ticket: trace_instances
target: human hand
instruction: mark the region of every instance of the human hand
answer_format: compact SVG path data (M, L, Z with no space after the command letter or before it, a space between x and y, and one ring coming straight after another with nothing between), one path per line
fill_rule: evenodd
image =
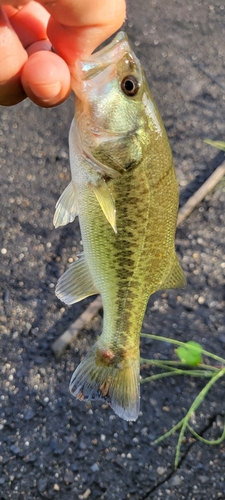
M65 100L71 91L70 74L74 74L74 64L77 59L89 56L97 46L105 40L119 28L125 19L125 0L41 0L37 2L24 0L0 0L0 105L10 106L21 101L27 96L38 105L45 107L50 107L58 104Z

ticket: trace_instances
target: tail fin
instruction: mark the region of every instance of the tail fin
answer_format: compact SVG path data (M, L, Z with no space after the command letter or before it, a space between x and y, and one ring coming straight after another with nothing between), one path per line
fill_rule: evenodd
M118 416L128 421L134 421L138 418L140 403L140 398L139 393L140 389L139 378L139 356L135 359L126 357L121 354L113 354L109 349L104 349L100 346L98 341L82 361L75 371L70 382L70 391L77 399L84 400L103 400L111 405L112 408Z

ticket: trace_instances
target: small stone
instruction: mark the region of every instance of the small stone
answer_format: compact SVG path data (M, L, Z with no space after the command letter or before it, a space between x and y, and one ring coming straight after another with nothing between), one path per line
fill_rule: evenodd
M8 303L10 299L10 295L8 290L7 289L4 293L3 297L3 301L6 303Z
M39 333L39 327L35 327L31 329L31 334L37 336Z
M38 356L34 358L34 364L43 364L44 360L45 359L41 356Z
M166 468L164 467L159 466L157 469L157 473L160 475L162 475L166 472Z
M54 492L55 491L59 491L60 489L60 487L56 482L53 487Z
M16 377L20 378L23 377L25 377L23 376L27 373L26 372L25 368L22 367L21 369L16 372Z
M31 409L28 409L25 413L24 418L26 421L30 420L35 416L35 412Z
M64 476L64 482L67 483L73 483L74 477L74 475L72 471L67 469L66 470Z
M73 472L77 472L79 469L78 465L77 464L73 464L71 465L71 469Z
M47 375L46 374L46 369L44 367L40 367L39 369L39 373L43 376Z
M180 476L179 475L175 475L171 480L171 484L174 486L179 486L181 484L182 480Z
M218 340L223 344L225 344L225 334L222 333L218 335Z
M112 451L108 451L110 452L106 453L105 459L108 461L110 461L115 457L115 453Z
M81 497L82 499L83 500L87 499L90 495L91 494L91 490L89 488L87 489L86 490Z
M96 463L95 463L91 466L91 470L94 472L98 472L99 470L99 465Z
M53 439L51 439L50 442L50 446L51 450L56 450L57 448L57 442Z
M39 492L39 493L43 494L46 489L48 482L47 478L40 478L38 481L37 487Z
M92 500L99 500L101 497L102 491L98 489L93 489L92 492Z
M100 438L102 442L105 442L106 438L107 437L103 434L101 434Z
M28 463L36 462L37 458L36 455L35 455L31 453L32 454L28 454L25 458L24 456L24 461Z
M63 455L65 451L65 447L60 447L62 448L56 448L53 452L54 455L57 456Z
M6 248L2 248L1 251L2 255L5 255L7 253L7 249Z
M87 448L87 446L85 442L81 441L79 444L79 448L82 450L86 450Z
M199 480L203 483L207 482L209 479L209 477L205 475L199 475Z
M16 445L13 445L10 447L10 451L16 455L18 455L20 452L21 451L19 447L17 446L19 445L14 444Z

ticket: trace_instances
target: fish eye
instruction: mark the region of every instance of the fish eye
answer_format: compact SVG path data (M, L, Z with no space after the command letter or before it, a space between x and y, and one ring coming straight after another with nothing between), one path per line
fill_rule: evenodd
M135 96L137 93L140 87L140 83L137 78L133 75L128 75L122 80L121 84L121 88L124 93L128 96Z

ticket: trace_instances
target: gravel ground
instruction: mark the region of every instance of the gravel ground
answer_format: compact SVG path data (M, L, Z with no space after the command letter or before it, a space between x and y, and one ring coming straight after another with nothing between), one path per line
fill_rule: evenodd
M180 466L175 472L173 468L177 434L155 446L151 442L182 418L205 382L181 377L164 379L142 385L141 412L136 423L123 422L105 404L83 404L72 399L68 389L69 380L80 359L94 342L101 329L102 318L100 313L80 335L77 341L59 359L55 358L51 348L53 342L86 308L90 299L67 308L53 294L57 280L81 248L78 222L56 231L52 224L55 203L70 178L68 163L68 131L73 112L73 102L71 98L57 109L41 110L28 100L12 108L1 108L0 143L1 209L0 258L1 272L0 317L1 352L0 435L0 500L60 499L137 500L200 500L225 499L225 443L212 447L196 441L187 433L182 445ZM150 86L162 114L174 154L181 195L181 205L194 192L223 160L224 154L203 143L205 137L222 140L224 136L225 92L224 74L225 68L224 35L225 8L222 1L160 0L144 0L140 3L128 0L128 19L125 28L145 68ZM194 340L220 356L225 356L224 287L225 259L224 188L221 183L177 230L177 251L187 279L187 287L183 290L159 292L150 299L143 325L144 331L185 341ZM224 383L223 378L212 390L192 419L192 423L201 435L208 439L216 439L221 435L224 416ZM173 348L167 343L142 339L141 348L142 357L157 358L174 357ZM143 376L151 373L151 369L144 369Z

